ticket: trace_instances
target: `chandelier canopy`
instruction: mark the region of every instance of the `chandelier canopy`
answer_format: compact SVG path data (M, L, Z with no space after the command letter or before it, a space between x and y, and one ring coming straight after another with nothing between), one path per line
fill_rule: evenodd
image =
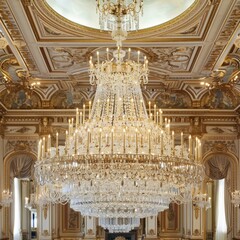
M58 132L56 136L56 145L52 147L51 136L42 139L39 143L38 159L35 165L35 175L37 183L44 189L42 193L48 201L57 202L70 202L70 207L84 215L98 217L100 225L112 232L121 231L129 231L139 225L140 218L155 216L160 212L168 208L170 202L182 203L191 200L192 193L196 191L203 180L204 172L201 162L201 144L198 138L194 139L190 136L186 138L182 133L177 136L170 129L170 119L163 118L163 112L150 102L146 108L141 89L141 85L148 83L148 61L139 50L136 55L130 49L126 50L121 48L121 41L124 39L120 37L116 39L118 48L113 51L107 48L106 53L106 60L101 60L99 52L89 60L90 70L90 83L96 86L96 93L93 103L89 102L88 106L84 105L82 110L76 109L76 119L69 119L69 126L66 135L65 146L58 146ZM138 24L138 13L142 11L142 1L134 0L129 6L122 0L118 0L116 4L109 3L112 1L97 1L97 7L100 12L100 20L109 15L114 16L114 27L109 29L126 32L133 23Z

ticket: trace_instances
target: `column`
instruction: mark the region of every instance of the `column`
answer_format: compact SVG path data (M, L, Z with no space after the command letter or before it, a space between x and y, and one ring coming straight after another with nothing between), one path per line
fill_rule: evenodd
M234 207L233 205L233 216L231 220L233 221L234 218L235 226L233 226L233 230L235 239L240 239L240 208L238 207ZM235 190L240 190L240 177L238 173L240 172L240 164L238 161L236 179L236 185L234 190L233 188L233 192ZM236 145L237 147L237 156L239 160L240 158L240 128L239 126L238 133L238 137ZM240 120L239 118L238 124L240 124Z
M29 192L29 184L30 184L28 180L21 180L21 207L22 211L21 222L21 226L23 239L30 239L31 235L30 228L30 212L29 210L25 208L25 197L28 197L28 199L30 195Z
M95 239L96 235L96 219L95 217L87 216L85 218L85 239Z
M39 234L38 239L45 240L51 240L52 238L52 205L50 204L46 205L40 206L38 208L38 236Z
M206 238L209 239L212 235L213 237L213 207L212 205L210 209L209 207L206 211ZM212 181L207 183L207 190L206 192L208 197L212 197L210 198L213 199L213 183Z
M146 220L146 224L145 228L146 236L147 239L157 238L157 216L150 216L152 217L147 217Z
M0 193L1 195L4 188L3 182L4 180L4 161L3 163L4 157L4 143L3 138L0 134L0 150L1 148L0 153ZM3 217L4 213L3 214L4 210L3 209L0 205L0 239L4 238L5 237L4 234L4 229L3 225L4 221L4 215Z

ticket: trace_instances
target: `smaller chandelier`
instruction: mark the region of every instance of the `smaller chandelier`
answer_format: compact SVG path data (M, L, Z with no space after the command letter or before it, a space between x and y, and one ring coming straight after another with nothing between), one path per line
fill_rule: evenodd
M2 197L0 201L0 206L3 207L9 207L10 205L13 201L12 192L11 192L8 190L3 190L2 195Z
M232 192L232 201L231 201L234 205L234 207L239 207L240 205L240 191L238 190L234 190L236 191Z
M207 210L209 208L211 208L211 197L207 197L207 194L199 193L198 195L197 193L193 199L193 204L194 204L199 207L201 208L205 208Z
M36 212L37 208L37 197L35 193L31 193L33 194L30 194L30 199L27 197L25 197L25 209L26 207L29 211L33 212Z
M99 19L100 29L103 30L111 31L113 40L117 41L117 46L121 46L121 42L127 38L127 32L137 30L139 29L139 14L143 12L143 0L117 0L113 1L107 0L97 0L97 12L99 12Z

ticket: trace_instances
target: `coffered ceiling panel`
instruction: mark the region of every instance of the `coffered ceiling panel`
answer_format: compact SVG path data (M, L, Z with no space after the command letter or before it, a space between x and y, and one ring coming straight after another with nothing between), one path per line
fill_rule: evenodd
M149 82L147 89L159 89L163 87L187 91L194 100L204 96L207 91L206 87L200 85L204 78L207 83L211 84L220 79L226 84L239 74L239 47L234 47L234 43L240 32L239 22L240 16L240 0L189 0L186 4L186 11L178 9L171 9L174 11L179 10L179 14L166 21L155 22L152 27L142 29L135 32L130 32L128 38L123 44L123 49L132 48L131 56L136 62L137 58L137 51L141 51L141 57L147 56L149 63ZM88 62L91 55L96 62L96 52L99 51L102 61L106 56L106 48L113 50L115 46L110 33L94 28L83 26L84 22L77 23L63 17L47 4L54 1L36 0L0 0L0 13L1 17L0 26L2 33L0 37L2 43L7 42L4 51L0 49L0 56L12 54L18 63L18 67L27 72L32 80L40 80L41 86L36 91L42 99L51 97L57 92L78 86L89 87L88 74ZM220 69L223 74L220 76L211 74ZM87 10L96 17L95 7ZM165 4L176 3L176 1L170 1L160 0ZM151 15L152 19L157 19L154 8ZM71 1L71 5L82 1ZM151 0L145 0L147 7ZM149 14L143 17L149 18ZM235 89L239 87L234 84ZM51 88L51 84L56 87ZM46 89L51 89L50 93Z

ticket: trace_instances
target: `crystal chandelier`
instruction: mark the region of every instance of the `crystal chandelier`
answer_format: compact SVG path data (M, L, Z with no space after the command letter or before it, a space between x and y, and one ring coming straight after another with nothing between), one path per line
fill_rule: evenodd
M107 61L100 62L99 52L97 53L96 60L90 59L90 83L98 85L93 105L89 104L89 115L87 119L87 110L84 104L82 113L76 109L76 120L69 120L69 128L66 134L66 146L58 146L58 133L56 137L56 146L51 148L51 137L43 138L39 145L39 156L35 166L35 175L38 183L48 189L54 189L62 196L68 196L71 207L85 215L103 218L127 218L131 221L135 218L141 218L155 215L167 208L171 201L181 202L186 201L185 196L189 197L194 189L200 185L204 175L203 168L200 162L201 154L200 150L201 146L199 139L193 140L190 135L187 146L182 133L177 142L174 132L170 130L170 119L163 119L163 113L150 103L147 112L141 91L140 84L147 83L148 64L146 59L140 60L140 51L137 56L137 61L131 60L129 50L127 58L125 51L119 48L111 56L107 49ZM59 194L56 199L60 199Z
M25 197L25 208L26 208L30 211L35 212L37 208L38 201L36 200L38 200L37 197L35 193L31 193L30 195L30 199L27 197Z
M240 191L238 190L234 190L236 191L232 192L232 203L233 203L235 207L239 207L240 205Z
M206 210L210 208L211 208L211 197L207 197L207 194L199 193L195 195L193 199L193 204L201 208L205 208Z
M204 176L203 167L201 163L201 144L199 139L189 136L187 140L182 132L178 137L170 128L170 119L163 118L163 112L150 102L146 108L141 89L141 85L148 83L148 61L139 50L136 55L130 49L126 50L121 47L123 38L119 35L116 39L118 48L116 50L106 49L106 60L102 60L99 52L89 60L90 70L90 85L96 85L96 93L93 103L89 102L88 106L83 105L82 111L76 110L76 119L70 119L64 147L58 144L58 132L56 136L56 142L53 148L50 135L39 142L38 160L35 165L35 178L41 189L42 199L56 203L63 202L70 202L70 207L84 215L98 217L100 225L112 232L124 232L129 231L139 225L140 218L155 216L160 212L168 208L170 202L183 203L192 200L192 192L197 192ZM109 20L109 14L118 13L118 17L114 19L115 26L112 30L117 26L118 32L128 30L124 16L121 11L125 12L132 17L142 11L142 1L134 1L128 5L123 1L119 0L116 4L112 4L108 1L97 1L101 20L105 15ZM136 10L130 10L137 6Z
M112 1L108 0L96 0L97 4L97 12L99 12L99 22L101 30L110 30L112 33L112 37L117 43L117 45L121 46L122 41L127 38L127 31L139 30L139 14L143 12L143 0L116 0Z
M10 205L13 201L13 199L12 192L11 192L8 190L3 190L0 202L0 206L3 207L9 207Z

